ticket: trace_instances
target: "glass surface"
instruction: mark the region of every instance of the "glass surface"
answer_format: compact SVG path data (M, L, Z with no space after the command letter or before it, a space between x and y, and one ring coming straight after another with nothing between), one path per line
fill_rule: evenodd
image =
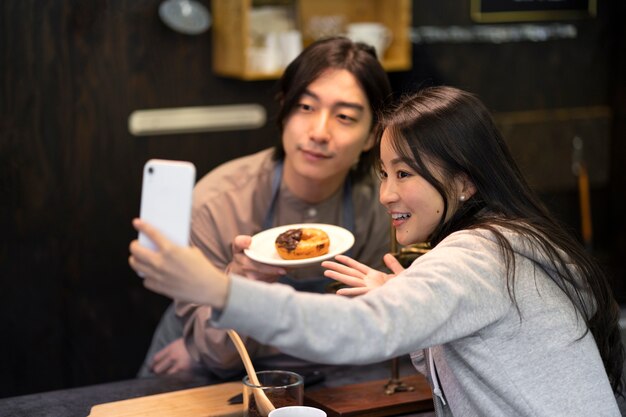
M263 413L257 408L254 393L255 389L262 389L275 408L290 406L298 406L303 404L304 385L302 376L293 372L276 370L258 371L257 376L259 380L260 386L252 384L247 375L243 379L243 383L244 417L268 417Z

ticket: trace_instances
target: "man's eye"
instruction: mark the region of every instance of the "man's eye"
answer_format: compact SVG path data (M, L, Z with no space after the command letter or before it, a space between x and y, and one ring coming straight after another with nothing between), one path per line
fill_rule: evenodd
M301 110L306 111L311 111L313 108L314 107L310 105L305 103L299 103L298 106Z
M341 121L348 122L355 122L356 120L356 119L350 116L343 114L339 114L338 117Z

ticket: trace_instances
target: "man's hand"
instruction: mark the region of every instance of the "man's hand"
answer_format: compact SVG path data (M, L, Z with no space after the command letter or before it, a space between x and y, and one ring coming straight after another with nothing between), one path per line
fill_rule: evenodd
M232 245L233 259L226 269L226 273L234 273L255 280L267 282L276 282L281 276L286 274L286 271L282 268L264 264L254 261L244 254L244 249L250 248L251 240L251 236L245 235L240 235L235 237Z
M187 350L183 338L178 338L154 355L151 367L152 372L158 375L168 374L169 375L185 371L191 371L193 364L193 360Z

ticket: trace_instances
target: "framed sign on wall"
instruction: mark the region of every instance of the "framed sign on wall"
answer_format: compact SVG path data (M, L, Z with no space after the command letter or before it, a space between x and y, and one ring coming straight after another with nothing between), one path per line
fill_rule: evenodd
M597 0L471 0L471 17L473 21L483 23L537 21L556 20L568 20L595 17L597 13Z

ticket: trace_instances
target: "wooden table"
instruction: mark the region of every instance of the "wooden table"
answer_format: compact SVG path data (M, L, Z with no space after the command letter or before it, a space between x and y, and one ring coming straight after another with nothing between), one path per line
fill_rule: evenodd
M134 379L89 386L0 399L0 416L25 417L85 417L89 415L93 406L101 404L194 388L225 382L206 376L170 376L152 378ZM388 379L390 375L389 363L381 363L367 366L315 367L326 375L325 381L313 387L305 389L305 395L312 394L331 388ZM405 411L397 416L412 416L429 417L435 415L430 411L423 411L417 412ZM401 362L401 377L416 374L407 361Z

